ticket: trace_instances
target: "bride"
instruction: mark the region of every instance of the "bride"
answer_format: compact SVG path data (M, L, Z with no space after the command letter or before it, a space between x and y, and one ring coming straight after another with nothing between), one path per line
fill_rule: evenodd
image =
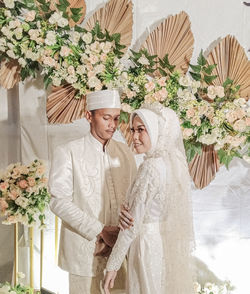
M134 217L134 225L130 228L120 232L107 264L104 288L106 294L110 293L109 289L113 287L116 275L127 253L128 257L127 294L193 294L193 280L191 262L191 254L193 243L192 213L190 195L190 180L178 117L172 110L164 107L158 103L150 105L146 105L132 114L130 123L133 136L133 144L137 153L145 153L145 158L139 169L135 180L128 192L127 199L130 214Z

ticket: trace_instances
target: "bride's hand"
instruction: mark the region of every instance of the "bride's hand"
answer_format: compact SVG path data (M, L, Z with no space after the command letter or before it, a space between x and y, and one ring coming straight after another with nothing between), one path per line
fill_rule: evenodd
M117 273L117 271L109 271L111 272L107 272L105 276L104 283L104 288L105 294L110 294L109 289L114 287L114 283Z
M131 227L132 225L133 227L133 218L130 214L129 212L129 208L127 204L122 204L121 209L121 211L119 215L119 224L118 226L122 231Z

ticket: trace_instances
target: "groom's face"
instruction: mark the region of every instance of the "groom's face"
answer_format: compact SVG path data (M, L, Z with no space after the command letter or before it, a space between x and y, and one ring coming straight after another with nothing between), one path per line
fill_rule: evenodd
M103 144L104 144L110 139L111 139L118 126L119 122L120 114L120 109L115 109L117 108L112 109L108 108L104 108L102 109L95 110L93 111L89 111L86 113L86 117L90 124L91 132L94 137Z

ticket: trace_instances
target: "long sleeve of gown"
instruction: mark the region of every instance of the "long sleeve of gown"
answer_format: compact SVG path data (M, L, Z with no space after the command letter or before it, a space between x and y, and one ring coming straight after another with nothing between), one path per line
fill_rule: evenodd
M139 169L136 177L134 182L132 186L129 190L127 195L130 207L130 213L133 217L134 221L134 226L129 229L120 232L117 240L112 250L112 252L108 260L106 269L109 271L115 271L119 270L124 259L132 242L137 236L140 232L144 217L147 206L150 201L156 193L159 186L159 175L153 163L153 159L150 159L143 162Z

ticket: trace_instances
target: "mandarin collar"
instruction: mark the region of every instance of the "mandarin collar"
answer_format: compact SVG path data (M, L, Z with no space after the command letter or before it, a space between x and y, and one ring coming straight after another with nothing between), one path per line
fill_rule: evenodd
M91 133L92 132L89 132L89 136L88 136L91 143L96 150L100 152L106 152L107 148L107 147L109 144L110 140L108 141L104 147L103 149L103 144L96 139Z

